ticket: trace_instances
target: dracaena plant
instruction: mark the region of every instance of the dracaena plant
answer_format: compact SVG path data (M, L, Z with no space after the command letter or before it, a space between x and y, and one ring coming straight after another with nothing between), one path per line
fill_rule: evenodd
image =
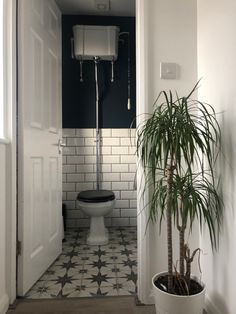
M149 212L149 221L160 222L160 226L165 220L167 225L168 275L168 293L175 293L173 285L175 276L184 282L181 294L189 294L191 263L198 249L191 253L185 240L186 232L188 228L192 229L193 224L196 219L202 228L205 224L208 228L212 247L217 248L217 237L222 215L222 202L217 187L217 180L214 169L220 146L220 128L213 107L198 100L193 100L192 96L198 87L198 82L186 97L179 97L177 93L161 91L155 103L153 113L138 127L137 138L137 151L144 173L145 184L143 189L151 188L152 194L150 201L147 207ZM172 233L173 224L179 231L179 255L178 272L173 271L173 256Z

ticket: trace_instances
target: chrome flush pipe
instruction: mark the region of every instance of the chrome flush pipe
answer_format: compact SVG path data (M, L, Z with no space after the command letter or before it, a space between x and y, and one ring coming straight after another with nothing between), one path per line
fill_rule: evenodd
M98 77L98 69L99 57L94 57L95 71L95 76L96 94L96 189L99 190L100 190L100 172L101 174L100 167L101 163L100 159L101 153L101 140L99 124L99 96Z
M127 109L130 110L131 110L131 60L130 43L130 33L128 32L121 32L120 34L119 32L119 37L123 35L127 35L128 37L128 65L127 74L128 84L127 91L128 95L127 104Z
M114 82L114 60L112 60L111 63L111 82Z

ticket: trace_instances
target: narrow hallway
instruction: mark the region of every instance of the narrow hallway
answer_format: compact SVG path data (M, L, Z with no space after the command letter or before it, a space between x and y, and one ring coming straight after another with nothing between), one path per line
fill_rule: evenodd
M135 227L118 228L118 227L109 228L110 240L109 245L104 245L90 246L86 244L86 236L88 229L69 230L66 234L66 238L63 244L63 250L60 256L26 295L27 299L71 298L76 297L113 296L122 296L135 294L137 289L136 285L137 279L137 232Z

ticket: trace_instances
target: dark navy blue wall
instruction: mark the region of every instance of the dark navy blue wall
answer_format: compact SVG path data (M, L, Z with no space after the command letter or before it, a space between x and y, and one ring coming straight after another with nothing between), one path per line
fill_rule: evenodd
M83 70L84 82L80 83L80 69L79 62L71 58L71 46L70 41L72 37L72 27L77 24L88 25L115 25L120 27L120 32L129 32L131 41L131 110L127 111L127 61L128 47L127 36L122 36L125 41L119 43L119 48L118 59L115 63L115 82L110 83L111 73L111 69L110 62L101 62L98 66L100 105L100 128L129 128L136 115L135 64L135 18L131 17L111 17L63 15L62 20L62 38L63 86L62 90L63 94L63 128L95 128L95 92L94 69L94 63L91 61L84 62Z

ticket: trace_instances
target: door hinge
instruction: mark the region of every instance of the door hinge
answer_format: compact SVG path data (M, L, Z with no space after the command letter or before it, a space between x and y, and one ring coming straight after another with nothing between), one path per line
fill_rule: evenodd
M22 242L18 240L17 241L16 250L16 254L17 256L21 255L22 251Z

